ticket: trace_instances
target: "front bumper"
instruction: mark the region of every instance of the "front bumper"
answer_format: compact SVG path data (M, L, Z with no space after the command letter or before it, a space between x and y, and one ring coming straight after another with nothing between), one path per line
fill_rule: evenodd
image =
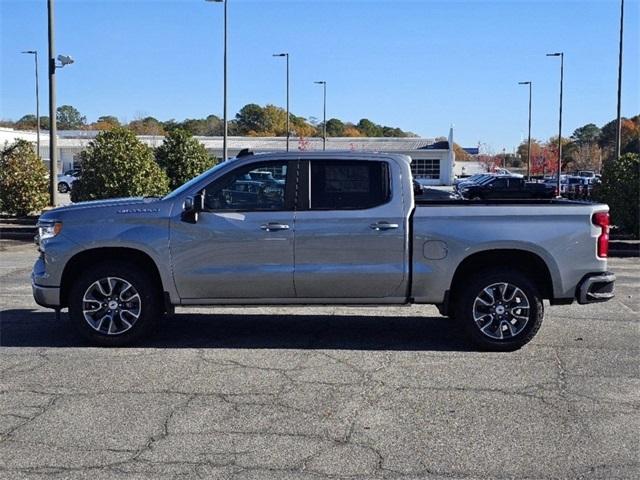
M49 308L60 308L60 287L46 287L35 284L34 280L32 278L32 290L33 296L37 304L44 307Z
M614 289L614 285L616 278L614 274L610 272L603 272L599 273L594 273L585 275L577 287L576 297L579 304L584 304L608 301L615 296Z

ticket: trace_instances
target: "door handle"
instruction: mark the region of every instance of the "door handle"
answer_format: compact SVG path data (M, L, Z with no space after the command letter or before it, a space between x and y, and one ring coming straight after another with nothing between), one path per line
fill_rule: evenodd
M385 221L379 221L381 222L374 223L370 225L370 228L377 231L381 231L400 228L399 227L399 225L394 223L390 223Z
M260 229L267 231L274 231L287 230L290 228L289 225L272 222L269 222L269 223L261 225Z

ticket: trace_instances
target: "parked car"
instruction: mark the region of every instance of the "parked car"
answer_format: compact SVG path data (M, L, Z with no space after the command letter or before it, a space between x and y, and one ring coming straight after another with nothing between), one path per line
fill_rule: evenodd
M454 185L454 191L459 192L464 188L470 185L482 182L482 181L486 181L496 176L495 174L487 173L477 174L470 177L466 179L460 181Z
M595 178L597 174L596 173L595 171L585 170L581 170L576 173L576 176L588 178Z
M494 177L469 185L465 186L460 190L460 194L467 199L521 199L536 198L540 199L551 198L555 197L555 189L552 185L534 182L526 182L523 177L503 176L494 176Z
M60 193L66 193L70 191L73 186L73 182L80 178L81 172L79 168L74 168L69 170L68 170L63 173L58 175L57 178L58 181L57 188Z
M582 184L583 178L578 176L570 175L560 175L560 196L568 196L569 192L575 189L575 186ZM550 185L554 185L557 189L557 177L545 180L544 184Z
M507 176L523 178L524 176L521 174L514 173L505 168L496 168L493 172L497 175L503 175Z
M78 203L47 211L39 218L37 242L40 254L32 271L33 296L38 304L55 309L69 308L70 324L95 345L124 346L148 336L161 315L185 305L435 304L442 314L459 321L469 338L479 347L492 350L514 350L531 341L543 322L543 299L554 305L597 302L612 299L615 276L607 270L609 206L564 200L492 200L483 202L459 200L423 200L414 197L409 156L360 152L285 152L242 156L221 163L161 198L127 198ZM235 182L244 182L248 171L282 170L285 182L278 194L215 203Z

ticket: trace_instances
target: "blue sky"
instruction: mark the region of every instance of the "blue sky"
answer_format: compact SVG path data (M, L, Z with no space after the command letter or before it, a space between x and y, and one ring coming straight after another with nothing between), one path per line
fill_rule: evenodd
M516 82L531 79L534 83L533 137L546 138L557 133L559 59L545 57L546 52L565 51L564 133L568 135L576 128L590 121L599 125L615 118L619 1L322 1L269 1L229 0L229 116L249 102L284 106L284 61L270 55L287 50L291 56L291 112L307 117L322 115L322 89L313 80L328 81L328 116L356 122L363 117L430 137L447 134L450 123L455 125L456 140L466 146L488 143L493 150L512 149L527 134L527 89ZM91 121L106 113L127 121L145 115L177 120L222 113L222 5L198 0L142 1L56 0L56 52L72 55L77 63L57 72L58 104L73 104ZM47 17L45 0L0 0L0 118L17 119L27 113L34 113L33 58L18 52L37 48L41 55L41 111L46 113L47 98L46 65ZM631 116L640 112L640 0L626 0L623 115Z

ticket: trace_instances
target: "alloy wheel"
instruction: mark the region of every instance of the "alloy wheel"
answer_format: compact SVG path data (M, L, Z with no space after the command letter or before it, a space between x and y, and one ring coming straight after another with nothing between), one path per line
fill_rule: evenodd
M105 277L96 281L89 286L84 293L82 311L85 320L92 329L104 335L119 335L131 329L139 318L142 310L142 302L139 294L133 285L126 280L118 277Z

